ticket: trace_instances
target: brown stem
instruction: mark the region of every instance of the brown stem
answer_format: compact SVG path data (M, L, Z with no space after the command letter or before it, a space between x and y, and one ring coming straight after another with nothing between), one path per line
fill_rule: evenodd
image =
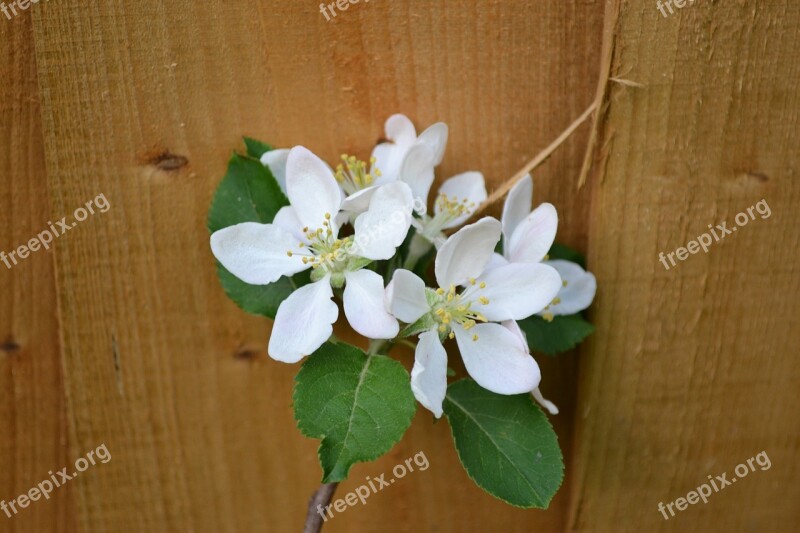
M309 501L305 525L302 533L319 533L322 527L324 521L323 516L324 512L320 514L319 509L320 506L324 510L325 506L329 505L335 491L339 483L328 483L320 486L313 494Z
M564 132L546 148L540 152L511 178L505 182L488 197L476 210L472 215L471 218L475 217L506 194L517 182L548 159L563 142L568 139L577 128L590 117L597 108L598 103L595 100L584 112L581 116L574 121Z

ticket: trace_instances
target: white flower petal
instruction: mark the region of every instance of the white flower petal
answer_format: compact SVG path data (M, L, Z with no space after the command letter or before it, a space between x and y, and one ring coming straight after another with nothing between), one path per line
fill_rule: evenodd
M261 163L265 166L267 166L275 178L283 192L286 193L286 169L287 161L290 150L288 149L276 149L264 153L261 157Z
M295 209L290 206L283 206L276 214L273 220L272 224L281 228L289 232L296 238L298 243L303 242L307 243L308 241L303 231L303 225L298 217Z
M399 325L396 319L385 309L383 278L378 274L369 270L362 269L354 272L345 272L346 283L343 296L343 305L345 314L350 324L356 332L370 339L392 339L399 333Z
M511 236L508 249L504 251L507 258L513 263L521 262L532 263L538 263L543 259L550 249L554 241L557 229L558 219L555 207L548 203L543 203L527 216L517 227Z
M411 120L406 116L402 114L394 114L388 118L385 124L385 133L387 138L396 144L402 146L409 146L416 141L417 137L415 128Z
M527 174L510 190L504 204L502 216L501 220L503 229L504 241L504 250L508 250L511 236L521 221L530 214L532 206L533 183L531 175Z
M527 353L531 353L530 352L525 333L522 330L516 321L512 320L508 320L501 322L501 325L514 334L518 342L521 349Z
M299 252L298 241L293 235L276 225L247 222L228 227L214 232L210 238L212 252L224 267L241 280L254 285L265 285L275 282L282 276L290 276L308 268L297 255L290 257L286 251Z
M430 310L426 297L424 281L412 272L404 269L399 269L394 272L393 277L386 289L386 303L390 312L400 320L406 323L413 323Z
M556 405L552 402L544 398L539 388L537 386L532 392L534 399L548 411L552 415L558 415L559 411Z
M322 160L307 149L300 145L291 149L287 162L287 175L286 179L287 195L299 218L303 225L311 229L322 228L326 213L333 217L338 214L342 199L342 192L331 170Z
M378 188L378 186L373 186L357 191L345 198L340 207L341 211L348 212L357 215L363 213L368 209L372 196Z
M397 114L388 118L385 125L385 135L391 142L380 143L373 150L372 155L376 160L376 167L380 170L382 175L379 179L380 183L385 183L397 180L403 161L409 149L415 142L417 138L413 123L405 115Z
M430 149L424 145L420 144L416 144L409 149L402 162L398 178L408 184L411 188L412 194L414 199L418 199L424 205L427 201L431 186L434 180L434 166Z
M411 388L417 400L438 418L442 417L443 411L442 404L446 394L447 384L447 357L446 352L440 341L436 330L431 330L421 334L415 352L415 361L411 374Z
M554 315L568 315L577 313L589 307L595 297L597 285L595 276L591 273L586 271L578 264L564 260L549 260L542 263L556 269L567 284L566 287L561 288L557 296L561 300L559 304L552 305L548 311Z
M478 384L486 389L499 394L509 395L530 392L538 386L540 381L540 370L534 359L525 351L521 349L519 342L513 333L501 325L494 323L481 323L468 330L464 330L459 324L453 327L461 355L468 373ZM477 340L472 339L477 335Z
M274 360L290 363L294 363L317 350L332 334L332 325L338 317L338 306L332 301L333 293L330 283L330 276L326 276L320 280L299 288L280 304L274 323L267 352Z
M464 214L454 219L445 225L442 229L449 229L457 227L461 225L468 220L477 207L485 201L487 197L487 193L483 176L480 172L472 171L457 175L445 181L442 185L439 190L440 195L444 194L449 200L456 200L468 206ZM438 201L433 208L437 215L440 211L440 206Z
M486 267L485 272L488 272L497 268L510 264L506 258L500 254L494 252L489 262Z
M461 285L471 278L477 278L483 272L490 260L494 249L501 236L501 225L495 218L485 217L477 222L464 227L448 238L438 251L435 261L435 273L437 282L439 286L446 289L451 285Z
M410 188L403 182L394 182L380 187L372 196L368 210L357 217L354 224L355 229L353 254L362 257L375 260L383 260L391 258L395 253L396 249L404 240L407 235L411 223L413 203Z
M417 142L424 144L430 149L433 156L433 163L437 167L442 161L447 143L449 132L447 125L441 122L434 124L429 127L419 135Z
M408 148L397 147L394 143L388 142L376 145L373 150L371 156L376 159L375 167L380 170L381 175L378 179L382 182L389 182L397 180L399 176L402 163Z
M470 286L464 296L473 301L472 309L481 313L490 321L521 320L541 311L552 302L562 287L562 280L556 269L543 264L514 263L490 270L479 278L476 285ZM485 298L486 304L478 302L478 298ZM485 282L485 288L479 288Z

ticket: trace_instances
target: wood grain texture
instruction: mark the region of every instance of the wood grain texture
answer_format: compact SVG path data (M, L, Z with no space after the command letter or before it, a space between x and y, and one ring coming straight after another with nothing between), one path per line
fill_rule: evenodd
M150 0L40 4L22 15L33 20L50 212L65 215L102 193L111 203L110 211L93 216L58 241L56 263L61 346L67 404L68 458L43 461L49 467L64 465L104 442L113 460L87 471L69 487L75 497L66 517L81 531L299 531L306 501L321 479L313 441L303 438L295 428L290 407L291 380L299 367L272 362L265 355L270 322L246 316L226 299L216 279L205 226L206 210L230 154L244 133L285 147L301 142L329 160L344 151L366 156L390 113L405 112L421 127L440 119L451 125L451 138L440 179L470 169L482 169L491 185L503 181L584 111L594 93L602 18L602 2L378 1L356 5L327 23L314 3L245 1L236 3ZM403 442L377 463L355 466L340 495L422 450L430 461L429 470L412 474L363 505L334 518L326 531L561 531L565 525L569 490L563 489L548 512L519 510L503 505L474 486L458 463L447 426L420 413ZM543 167L537 177L536 199L560 206L562 241L586 247L589 189L575 193L584 142L580 132ZM568 451L576 366L573 358L542 362L545 392L564 409L554 422ZM42 521L25 532L57 528L54 515L39 504L28 510ZM165 153L186 158L187 164L168 169L158 165Z
M67 401L61 363L58 322L58 308L53 251L40 250L24 259L8 258L9 254L45 229L52 218L48 200L43 138L33 39L32 19L23 17L8 22L4 16L0 21L0 41L3 45L3 59L0 63L0 213L0 251L5 252L8 265L0 262L0 424L0 500L12 500L48 477L48 471L60 468L68 462ZM9 532L38 531L70 532L76 530L72 487L64 487L34 508L16 508L20 512L11 518L0 512L0 530Z
M800 167L800 67L797 58L800 33L800 5L789 0L768 2L695 2L665 19L651 2L621 1L612 75L644 84L644 89L612 84L603 144L608 157L594 181L589 261L600 287L592 314L599 330L582 352L581 381L576 423L575 472L568 529L578 531L635 531L796 531L800 522L798 471L800 420L797 397L800 374L797 349L800 339L800 240L796 218L800 195L797 180ZM656 506L682 496L723 471L732 479L735 467L763 450L771 460L772 468L755 472L666 522ZM772 216L756 219L719 242L667 271L659 261L659 252L670 253L719 223L736 224L734 216L765 199Z

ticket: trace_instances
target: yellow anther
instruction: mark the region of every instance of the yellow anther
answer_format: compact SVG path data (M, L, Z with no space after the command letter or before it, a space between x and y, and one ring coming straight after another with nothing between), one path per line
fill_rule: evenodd
M479 286L482 289L486 288L486 284L485 282L481 282Z
M307 257L303 257L302 260L303 264L308 264L309 260Z
M442 295L444 294L444 289L442 288L437 288L436 291L437 294L441 296Z
M451 331L449 335L450 340L455 338L455 333Z
M567 280L563 280L562 282L562 286L566 288L568 286L568 282Z
M561 303L561 299L557 297L552 300L552 305L556 305L560 303Z
M442 316L444 313L444 309L440 308L438 308L435 310L435 314L439 316Z
M484 296L482 296L479 298L479 302L483 305L488 305L490 302L488 298Z
M287 251L287 255L288 257L292 257L293 256L293 252L291 251Z
M554 318L554 315L551 313L544 313L542 316L543 319L548 322L552 322Z
M326 212L324 216L326 220L330 220L331 218L331 214L328 212Z
M371 164L375 164L377 160L376 159L374 156L372 156L369 161Z
M298 245L298 247L302 248L305 247L305 243L303 242L299 242Z
M479 338L479 336L477 334L473 334L472 339L473 341L477 341Z
M444 333L446 329L446 326L442 324L442 325L439 326L438 331Z
M474 278L470 278L469 281L470 284L474 286L476 283L476 279Z

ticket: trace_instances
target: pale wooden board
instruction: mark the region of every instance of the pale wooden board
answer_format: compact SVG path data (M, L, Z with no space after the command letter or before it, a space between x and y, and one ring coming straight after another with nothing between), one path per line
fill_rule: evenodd
M65 388L61 362L54 255L53 251L40 250L15 264L9 257L10 268L0 262L0 500L9 501L26 492L70 461ZM0 20L0 43L4 44L0 72L0 179L0 250L8 254L47 228L54 215L49 209L41 117L33 41L33 25L30 17L21 17L9 22L4 16ZM11 518L0 511L0 530L9 532L36 531L76 531L73 487L66 486L54 490L49 499L32 503Z
M615 86L610 93L610 110L604 130L608 161L594 180L589 260L600 287L592 314L599 330L582 354L581 383L576 422L576 474L568 528L583 531L685 531L747 531L794 532L800 525L798 466L800 419L798 406L800 323L800 253L797 217L800 194L797 181L800 164L800 69L797 54L800 32L800 4L787 0L767 2L697 2L665 20L651 2L622 2L612 74L647 85L639 90ZM758 218L709 249L666 271L658 260L658 253L673 251L707 230L707 226L728 220L765 198L773 214L767 219ZM684 496L712 476L727 472L764 450L773 467L753 473L666 522L656 506Z
M209 199L243 133L286 147L301 142L329 160L348 150L364 156L382 133L382 123L391 112L406 112L420 125L444 119L453 132L441 177L477 168L495 185L510 175L581 113L594 95L602 18L601 2L372 2L355 6L329 23L315 5L296 2L114 2L41 3L24 16L33 17L51 211L66 214L103 192L113 207L87 220L58 243L57 270L63 359L69 400L70 460L105 442L112 455L111 462L87 471L74 485L76 500L71 515L83 531L299 531L307 498L320 480L314 442L299 436L290 409L291 380L299 367L272 362L264 352L270 322L246 316L226 299L217 282L204 226ZM458 463L445 423L433 425L421 412L402 444L375 464L357 466L341 493L422 450L432 465L332 521L329 531L561 530L566 517L568 490L565 486L548 512L511 509L474 487ZM585 248L590 190L574 191L586 135L583 130L537 174L536 199L560 206L562 240ZM565 408L556 423L567 452L575 374L573 358L543 362L544 390ZM150 163L164 150L188 158L187 166L169 172Z

